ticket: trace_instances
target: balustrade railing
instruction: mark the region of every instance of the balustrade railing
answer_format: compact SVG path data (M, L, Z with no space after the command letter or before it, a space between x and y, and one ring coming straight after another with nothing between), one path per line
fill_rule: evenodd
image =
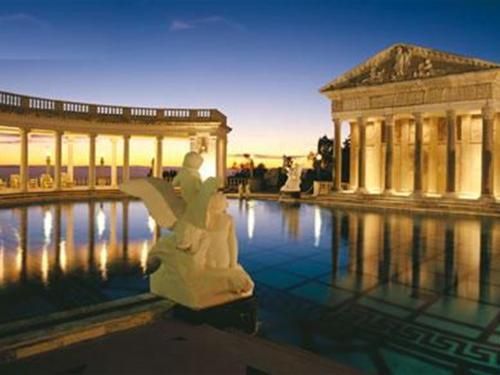
M104 105L63 101L44 98L32 97L6 92L0 91L0 111L5 110L48 112L67 114L110 117L123 117L125 121L129 119L146 120L189 121L215 121L225 123L227 118L219 111L215 109L176 109L133 107L128 107L109 105Z
M0 104L2 105L18 107L21 106L21 96L13 94L8 93L0 92Z

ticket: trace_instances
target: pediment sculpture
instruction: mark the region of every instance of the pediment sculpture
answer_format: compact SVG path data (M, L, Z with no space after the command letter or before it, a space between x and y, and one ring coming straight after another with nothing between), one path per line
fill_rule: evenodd
M500 68L499 64L482 60L457 55L421 47L403 44L397 44L382 51L366 61L332 81L319 91L324 92L361 86L368 86L415 79L424 79L452 74Z

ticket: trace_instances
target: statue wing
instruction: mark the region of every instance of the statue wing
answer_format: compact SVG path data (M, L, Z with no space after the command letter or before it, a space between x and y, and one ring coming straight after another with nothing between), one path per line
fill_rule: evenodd
M186 214L185 219L191 224L199 228L204 229L206 228L207 210L209 201L215 192L217 192L218 187L217 178L211 177L205 180L201 186L200 190L198 194L194 200L187 206L186 210Z
M119 189L132 196L140 198L144 203L153 219L162 227L170 229L184 213L186 209L186 203L175 192L173 186L169 183L162 179L149 177L150 178L133 179L121 184Z

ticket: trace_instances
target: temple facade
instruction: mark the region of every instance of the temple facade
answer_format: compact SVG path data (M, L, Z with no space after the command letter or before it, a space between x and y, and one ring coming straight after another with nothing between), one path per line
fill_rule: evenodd
M224 114L215 109L149 108L73 102L69 101L41 98L0 91L0 135L19 139L19 165L17 171L10 175L6 181L0 178L0 193L57 191L78 188L93 190L97 188L106 188L116 189L118 184L130 178L131 139L149 139L154 142L154 149L146 151L153 155L151 170L154 176L161 177L163 170L162 160L170 150L164 149L163 145L167 138L183 139L190 144L186 151L196 151L203 155L207 169L206 174L219 177L222 185L226 182L227 135L231 130ZM41 136L53 139L53 149L46 151L53 156L53 169L48 167L48 172L39 176L29 175L30 140ZM96 146L98 140L110 141L105 147L110 149L111 159L108 163L111 171L111 180L100 184L95 171L99 165L97 158ZM83 151L75 142L76 139L85 139L88 149L83 152L88 153L88 176L83 186L77 182L73 172L75 167L74 157ZM121 175L116 171L121 167Z
M500 192L500 64L405 44L397 44L386 49L322 87L319 91L330 100L335 140L341 140L341 126L349 126L351 142L348 186L342 183L341 142L335 142L334 191L367 194L399 195L417 198L440 197L455 199L479 199L493 202Z

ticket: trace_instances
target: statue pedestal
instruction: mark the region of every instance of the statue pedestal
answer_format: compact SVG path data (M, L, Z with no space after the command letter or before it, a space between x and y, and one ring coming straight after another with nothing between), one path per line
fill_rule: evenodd
M173 317L194 324L208 324L220 329L233 328L241 330L248 334L256 333L257 311L257 302L255 296L250 297L208 308L200 310L194 310L181 305L174 306L173 311Z

